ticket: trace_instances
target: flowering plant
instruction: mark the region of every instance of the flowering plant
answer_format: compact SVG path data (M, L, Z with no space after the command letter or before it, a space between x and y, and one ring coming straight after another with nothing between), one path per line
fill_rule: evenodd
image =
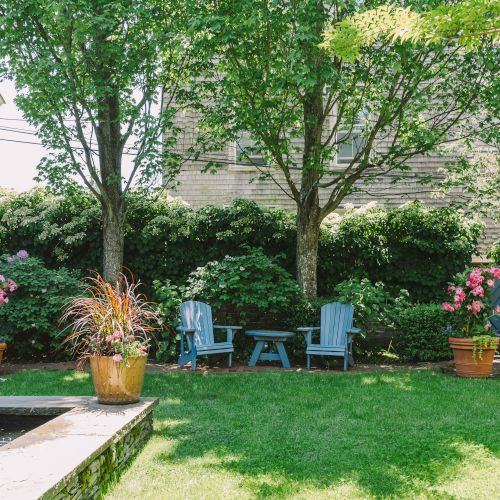
M12 279L8 279L4 277L4 276L0 274L0 306L4 304L9 302L9 294L15 291L19 287Z
M153 323L159 323L159 319L153 308L153 304L146 301L144 296L136 291L140 283L129 282L125 276L121 275L117 283L113 285L106 281L98 274L95 278L89 278L87 286L83 295L72 299L63 314L62 321L70 321L71 334L66 338L65 342L72 344L74 352L80 355L80 359L92 356L111 356L114 361L127 364L128 357L146 355L149 345L151 333L156 329Z
M500 314L500 305L493 309L493 290L495 286L495 280L500 280L500 267L487 268L475 268L458 276L458 282L449 286L448 291L452 297L452 301L442 303L443 310L458 316L462 336L474 338L474 346L488 347L495 337L490 333L492 326L490 319Z
M4 304L9 302L9 294L17 290L18 286L12 279L8 279L4 277L4 275L0 274L0 306ZM29 256L26 250L21 250L15 255L7 257L7 262L12 264L15 260L19 259L23 260L29 257Z
M17 260L25 260L29 258L29 253L25 250L19 250L15 255L11 255L7 257L7 262L10 264L14 263Z

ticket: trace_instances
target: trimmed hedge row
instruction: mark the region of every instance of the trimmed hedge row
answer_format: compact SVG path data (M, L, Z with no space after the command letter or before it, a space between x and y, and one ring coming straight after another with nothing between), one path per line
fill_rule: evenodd
M453 320L444 312L439 304L417 304L401 311L396 318L396 325L395 347L401 359L405 361L417 361L426 362L452 359L453 354L448 341L450 334L449 327L457 326L449 323Z
M408 289L413 300L424 301L439 300L451 277L469 265L483 227L455 210L444 208L428 210L415 202L400 208L386 210L376 207L350 212L325 224L321 231L318 274L320 295L331 295L336 284L351 277L366 277L374 282L381 281L390 287ZM209 206L194 210L177 201L170 201L164 198L156 199L143 193L133 193L129 196L125 248L125 264L149 288L155 279L168 280L176 284L184 284L190 272L212 260L219 260L226 255L239 255L245 252L242 246L261 247L268 256L281 256L280 264L294 274L296 234L294 214L288 211L263 208L250 201L236 200L228 207ZM95 200L85 191L76 189L64 196L55 196L44 190L39 189L17 195L0 193L0 253L13 253L22 248L39 257L51 268L63 266L86 274L89 269L99 269L101 256L100 209Z

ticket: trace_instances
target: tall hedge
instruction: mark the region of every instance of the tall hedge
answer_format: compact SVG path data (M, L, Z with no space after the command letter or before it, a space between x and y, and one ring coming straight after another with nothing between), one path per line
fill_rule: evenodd
M322 228L319 255L319 290L321 295L331 295L335 284L353 276L365 276L374 281L382 281L390 286L407 288L414 300L427 301L439 299L450 278L469 264L481 232L481 225L470 221L460 212L448 208L426 209L416 202L400 208L385 210L375 207L365 210L352 211ZM295 214L282 210L262 208L250 201L236 200L228 207L209 206L194 210L180 203L161 198L155 199L143 193L132 193L128 200L129 209L125 245L125 265L148 286L156 279L168 279L177 284L183 284L190 272L212 260L242 253L241 246L262 247L269 256L282 255L280 262L290 273L295 271ZM82 190L75 190L63 197L38 189L18 195L0 194L0 253L13 253L22 248L39 257L50 267L66 266L84 273L90 269L99 269L101 256L100 211L94 199Z
M342 219L331 231L331 240L321 248L321 260L330 262L323 269L323 285L340 281L337 277L348 278L353 275L367 276L373 282L381 281L389 286L393 285L408 290L413 300L422 302L440 299L450 278L470 264L483 228L481 223L471 220L460 211L452 208L442 208L426 209L417 201L398 208L385 210L377 206L367 210L353 211Z

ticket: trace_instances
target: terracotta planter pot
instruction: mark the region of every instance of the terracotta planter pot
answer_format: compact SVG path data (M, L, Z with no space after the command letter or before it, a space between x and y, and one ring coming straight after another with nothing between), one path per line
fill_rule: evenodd
M3 359L4 353L7 349L7 344L5 343L0 343L0 364L1 364Z
M93 382L99 403L104 404L130 404L138 401L142 388L147 357L145 356L128 357L128 367L122 362L116 362L109 356L96 356L90 357L90 364Z
M486 378L491 376L495 351L499 343L499 339L495 339L495 348L482 350L482 359L473 359L473 342L472 338L457 338L451 337L449 342L454 354L454 358L457 376L465 377Z

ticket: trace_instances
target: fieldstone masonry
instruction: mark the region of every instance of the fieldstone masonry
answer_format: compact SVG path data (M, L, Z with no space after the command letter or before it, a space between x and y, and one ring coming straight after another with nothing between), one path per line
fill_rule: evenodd
M119 440L113 443L81 471L74 475L60 491L56 492L50 491L41 498L48 499L55 499L59 500L66 499L81 499L98 498L102 488L117 472L121 470L129 459L143 447L153 430L153 415L151 411L145 418L132 428Z
M19 437L0 447L0 496L1 500L62 499L91 499L100 497L106 482L120 471L126 463L144 444L153 431L153 409L158 403L158 398L143 398L138 403L129 405L99 405L95 397L0 397L0 417L7 415L49 415L53 418Z

